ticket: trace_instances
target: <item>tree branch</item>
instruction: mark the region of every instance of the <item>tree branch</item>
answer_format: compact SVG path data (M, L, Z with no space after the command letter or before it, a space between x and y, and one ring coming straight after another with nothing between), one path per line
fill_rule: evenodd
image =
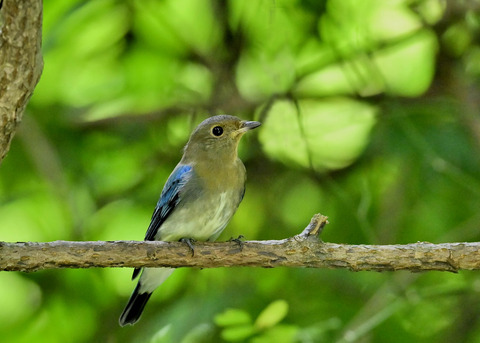
M42 12L42 0L24 0L22 1L5 1L0 9L0 163L6 155L17 126L21 120L25 108L41 75L43 64L41 52Z
M11 271L35 271L45 269L106 267L194 267L207 268L240 266L259 267L280 267L343 268L355 271L392 271L399 270L422 271L443 271L456 272L460 270L480 270L480 243L453 243L435 244L422 242L403 245L350 245L319 242L318 236L327 223L327 217L317 214L301 234L287 239L275 241L219 242L196 242L194 257L186 244L178 242L101 241L91 242L76 242L60 241L41 243L12 243L0 242L0 270Z

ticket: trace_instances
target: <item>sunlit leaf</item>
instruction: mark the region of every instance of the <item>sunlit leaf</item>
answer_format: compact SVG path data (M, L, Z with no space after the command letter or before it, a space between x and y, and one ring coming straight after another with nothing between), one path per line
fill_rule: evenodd
M284 300L276 300L270 304L260 313L255 322L255 328L259 330L264 330L270 328L274 326L284 319L288 312L288 303Z
M186 0L178 1L172 0L157 2L159 1L142 1L135 1L135 5L138 10L139 16L136 26L140 31L142 39L148 40L150 44L159 48L163 51L168 53L185 54L191 51L200 54L209 54L213 48L217 45L221 36L217 21L215 20L214 13L208 2L191 0Z
M381 50L375 53L375 61L379 69L385 80L387 93L404 96L416 96L420 95L427 90L431 83L434 74L435 60L435 56L437 49L437 43L435 35L431 31L424 30L402 42Z
M226 341L231 342L235 342L242 341L253 335L255 332L255 328L251 325L243 325L239 326L236 326L228 327L222 330L221 335L222 338Z
M251 339L251 343L288 343L295 342L296 335L299 329L299 327L292 325L276 325L259 336L254 337Z
M346 67L338 64L333 64L308 75L301 79L295 86L294 93L299 96L329 96L342 94L346 95L350 94L354 94L356 90L354 84L352 84L352 80L348 78L348 71Z
M250 324L252 321L250 316L248 312L238 309L228 309L222 313L216 315L214 320L217 325L222 326L230 326L243 325Z
M336 98L322 101L304 100L299 101L298 108L291 102L286 100L277 102L273 105L259 135L261 141L265 151L273 158L280 160L286 163L293 163L306 167L312 166L319 169L335 169L342 168L354 162L367 144L370 131L375 122L375 110L373 106L349 99Z
M371 34L378 40L389 42L400 37L405 36L414 32L422 27L422 23L418 15L403 3L392 4L392 3L381 1L376 2L382 4L379 6L375 6L372 12L372 17L368 19Z
M243 96L249 99L253 100L266 99L270 94L281 93L285 93L293 84L295 78L294 71L294 60L291 52L286 49L281 49L273 57L263 53L244 54L239 61L236 73L236 78L238 87Z

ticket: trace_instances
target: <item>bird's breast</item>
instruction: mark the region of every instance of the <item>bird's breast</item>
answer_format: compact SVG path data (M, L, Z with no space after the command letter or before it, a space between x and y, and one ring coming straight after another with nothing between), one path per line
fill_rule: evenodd
M193 201L185 203L174 211L167 221L164 222L157 235L156 239L168 241L176 241L182 238L192 238L199 241L215 240L229 222L236 210L240 202L238 191L228 190L228 191L211 193L205 192Z

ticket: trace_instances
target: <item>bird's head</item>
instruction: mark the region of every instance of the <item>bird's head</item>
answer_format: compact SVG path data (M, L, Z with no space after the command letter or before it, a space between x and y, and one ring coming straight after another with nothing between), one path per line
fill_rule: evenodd
M244 121L234 116L224 115L219 115L208 118L198 125L191 135L184 152L184 157L190 159L197 157L212 159L229 158L236 159L237 155L237 148L240 140L244 133L261 125L261 122L251 121Z

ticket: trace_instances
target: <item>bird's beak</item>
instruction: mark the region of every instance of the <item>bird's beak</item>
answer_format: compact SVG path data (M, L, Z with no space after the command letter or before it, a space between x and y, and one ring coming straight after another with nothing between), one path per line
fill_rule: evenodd
M260 122L252 121L241 121L240 126L240 130L239 128L236 132L239 134L242 134L248 131L256 128L260 126L261 124Z

